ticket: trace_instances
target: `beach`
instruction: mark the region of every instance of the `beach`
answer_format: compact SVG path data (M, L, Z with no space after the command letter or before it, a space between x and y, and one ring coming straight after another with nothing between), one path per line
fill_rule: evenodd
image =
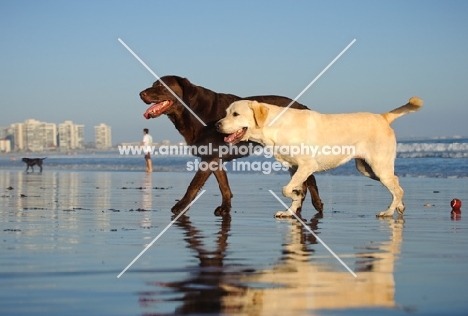
M374 216L388 205L391 197L381 184L363 177L318 175L317 181L325 208L322 216L315 211L307 198L301 216L307 227L292 219L276 219L272 216L283 207L268 190L274 191L288 205L288 200L282 197L281 188L289 179L284 173L267 175L231 173L229 179L234 196L231 216L217 217L212 214L221 199L215 178L210 178L203 193L186 214L178 219L121 276L117 277L174 219L169 209L183 194L193 175L188 172L163 172L89 171L45 170L42 174L13 170L0 170L0 223L2 235L0 277L2 281L0 304L3 315L160 315L183 314L266 315L405 315L463 315L468 313L467 293L468 227L464 214L457 221L450 217L451 198L467 199L468 178L401 178L400 182L405 191L406 210L403 218L378 219ZM331 254L309 229L339 257L355 273L356 278Z
M229 316L350 316L373 315L437 316L468 315L468 184L467 1L311 2L179 2L146 0L135 3L128 1L2 1L0 102L0 316L154 316L158 315ZM299 204L301 182L312 189ZM288 208L299 210L298 217L274 217L288 214Z

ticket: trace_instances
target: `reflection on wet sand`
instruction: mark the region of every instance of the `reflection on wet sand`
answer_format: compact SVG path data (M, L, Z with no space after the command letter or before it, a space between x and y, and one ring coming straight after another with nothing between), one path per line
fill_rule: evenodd
M182 305L174 312L177 314L200 313L217 313L222 311L228 312L227 306L222 306L224 296L229 295L229 292L223 289L222 285L227 275L223 268L224 260L226 256L227 240L229 235L231 218L228 214L222 218L221 228L217 233L216 244L216 248L211 251L206 250L203 241L204 238L201 231L196 228L186 216L182 216L174 225L184 230L185 240L188 244L188 247L196 252L196 257L199 261L198 269L194 269L191 277L183 281L179 282L161 283L162 282L155 283L156 286L172 288L178 292L183 294ZM160 300L151 297L151 295L145 295L140 297L140 303L144 306Z
M110 207L111 194L111 181L109 173L101 173L85 174L74 172L51 172L38 174L18 172L3 173L0 179L0 187L12 187L8 197L11 198L12 206L19 211L31 209L66 210L94 207L104 209Z
M242 289L245 295L239 298L246 308L242 311L248 312L252 310L266 315L296 313L312 310L323 309L335 309L365 307L394 307L395 284L393 275L395 260L399 252L402 239L402 222L390 220L389 225L391 236L389 241L378 244L372 244L372 247L365 247L362 252L354 254L357 258L355 271L357 274L357 278L352 277L348 272L342 270L336 271L326 265L311 262L311 255L299 241L303 232L303 227L297 223L291 225L291 243L286 245L284 250L288 255L272 269L245 276L240 281L244 283L250 283L271 284L268 288L260 289L246 288Z
M291 221L289 235L282 250L283 255L271 269L256 271L244 266L228 267L223 264L228 257L227 247L230 228L230 217L223 218L216 240L216 248L209 252L204 245L202 232L195 227L186 216L177 221L177 227L184 229L188 247L195 251L199 264L192 272L191 277L180 282L154 283L154 285L172 289L176 292L182 294L180 306L174 311L178 314L195 313L212 313L258 315L284 315L308 313L315 310L328 309L382 307L388 308L395 307L394 296L395 292L394 269L395 261L398 257L402 240L403 220L381 220L390 234L388 241L363 246L358 253L338 256L347 258L352 257L356 258L355 267L356 279L347 271L325 263L335 258L315 258L313 249L309 245L317 244L315 239L299 222ZM159 300L149 296L140 296L140 303L145 306ZM315 232L321 220L319 215L308 224Z
M148 211L152 209L152 173L144 173L142 182L143 184L141 187L142 192L141 197L141 209L145 210L142 217L140 226L144 228L148 228L152 226L151 215L151 211Z

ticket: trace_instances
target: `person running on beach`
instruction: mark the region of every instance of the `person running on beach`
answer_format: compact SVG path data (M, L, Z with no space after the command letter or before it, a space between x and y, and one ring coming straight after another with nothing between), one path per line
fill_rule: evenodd
M150 146L152 145L152 137L149 133L149 131L146 127L143 131L144 136L142 141L141 146L144 146L145 158L146 162L146 172L152 172L152 162L150 154L151 151L149 147Z

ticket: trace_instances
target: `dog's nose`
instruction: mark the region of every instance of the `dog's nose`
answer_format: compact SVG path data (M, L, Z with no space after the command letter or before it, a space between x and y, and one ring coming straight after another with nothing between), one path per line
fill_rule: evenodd
M219 120L215 125L216 128L219 132L221 127L221 123Z
M142 98L142 99L146 97L147 95L146 91L142 91L141 93L140 91L140 98Z

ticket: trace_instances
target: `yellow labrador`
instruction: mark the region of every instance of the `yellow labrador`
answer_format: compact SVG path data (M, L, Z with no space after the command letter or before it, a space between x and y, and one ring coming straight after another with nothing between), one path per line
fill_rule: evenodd
M401 216L405 208L402 200L404 192L399 183L398 178L394 173L394 161L396 157L396 140L394 132L390 125L394 120L408 113L417 111L423 106L423 101L417 97L411 97L408 103L389 112L382 114L377 114L365 112L341 114L322 114L314 111L293 109L289 108L283 113L284 108L273 105L247 100L236 101L228 107L226 117L220 120L217 124L218 131L229 135L224 138L227 143L235 143L248 140L257 142L274 150L274 156L279 161L293 166L297 166L297 170L287 185L283 189L283 195L292 199L291 211L296 212L300 209L301 201L304 196L302 184L312 173L331 169L339 166L354 158L357 168L363 175L381 182L392 194L393 200L386 210L379 213L379 217L393 216L395 208ZM290 216L287 211L275 213L277 217Z

